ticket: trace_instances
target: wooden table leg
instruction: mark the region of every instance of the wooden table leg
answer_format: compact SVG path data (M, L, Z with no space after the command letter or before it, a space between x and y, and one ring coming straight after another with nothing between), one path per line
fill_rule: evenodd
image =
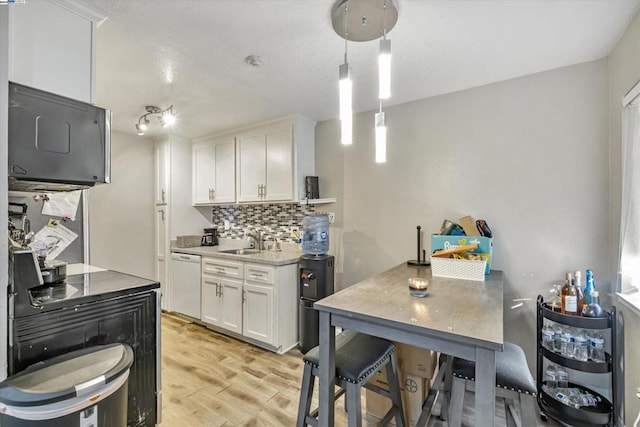
M331 314L321 311L319 318L319 334L320 358L319 375L319 410L318 419L320 427L334 427L334 402L335 380L335 329L331 324Z
M475 388L475 426L484 427L494 426L495 420L495 377L496 373L495 351L481 348L476 348Z

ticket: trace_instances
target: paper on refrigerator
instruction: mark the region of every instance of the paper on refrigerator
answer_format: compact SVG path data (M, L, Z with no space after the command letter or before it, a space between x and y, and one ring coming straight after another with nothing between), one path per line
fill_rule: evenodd
M60 217L62 218L67 217L74 221L75 221L81 193L81 189L76 191L55 193L48 194L48 200L43 205L42 214L52 216Z
M68 247L78 236L78 235L57 221L50 221L50 223L37 232L30 246L39 256L46 256L46 259L54 259ZM53 222L55 226L50 225Z

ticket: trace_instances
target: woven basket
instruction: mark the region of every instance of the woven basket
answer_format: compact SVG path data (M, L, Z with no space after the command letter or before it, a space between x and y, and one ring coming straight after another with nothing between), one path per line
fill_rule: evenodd
M481 281L485 281L485 274L486 260L478 261L452 259L448 258L432 257L431 260L431 264L432 276L437 277L442 277L458 279Z

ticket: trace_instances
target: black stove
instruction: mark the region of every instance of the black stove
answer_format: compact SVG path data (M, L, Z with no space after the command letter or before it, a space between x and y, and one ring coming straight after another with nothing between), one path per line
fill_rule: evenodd
M8 309L9 319L8 374L13 375L33 364L66 353L91 346L115 343L127 343L133 348L135 361L129 375L128 425L139 427L152 427L158 424L161 404L160 374L160 303L158 282L114 271L103 271L67 276L65 280L58 283L44 284L37 259L30 249L10 250L9 259L9 294Z

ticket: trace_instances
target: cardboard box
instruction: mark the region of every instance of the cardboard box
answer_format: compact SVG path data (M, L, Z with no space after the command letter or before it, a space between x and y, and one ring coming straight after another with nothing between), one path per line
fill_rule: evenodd
M420 376L409 374L405 374L402 395L403 408L407 425L411 427L415 427L422 411L422 406L429 391L429 386L430 382L425 378Z
M394 342L397 349L397 358L401 361L402 373L416 375L428 379L432 379L437 363L437 352L427 349L416 347L402 343Z
M489 238L480 236L463 236L441 235L431 235L431 254L436 250L447 249L451 249L462 246L476 243L478 246L476 250L471 252L476 253L483 255L487 258L487 262L485 270L485 274L489 274L491 265L493 246L493 238Z
M401 395L405 418L408 426L415 427L421 413L424 401L430 389L430 382L425 378L420 376L409 374L405 374L401 383ZM366 390L366 408L367 416L379 421L383 418L392 406L390 399L388 399L370 390ZM393 418L389 425L395 425L395 421Z

